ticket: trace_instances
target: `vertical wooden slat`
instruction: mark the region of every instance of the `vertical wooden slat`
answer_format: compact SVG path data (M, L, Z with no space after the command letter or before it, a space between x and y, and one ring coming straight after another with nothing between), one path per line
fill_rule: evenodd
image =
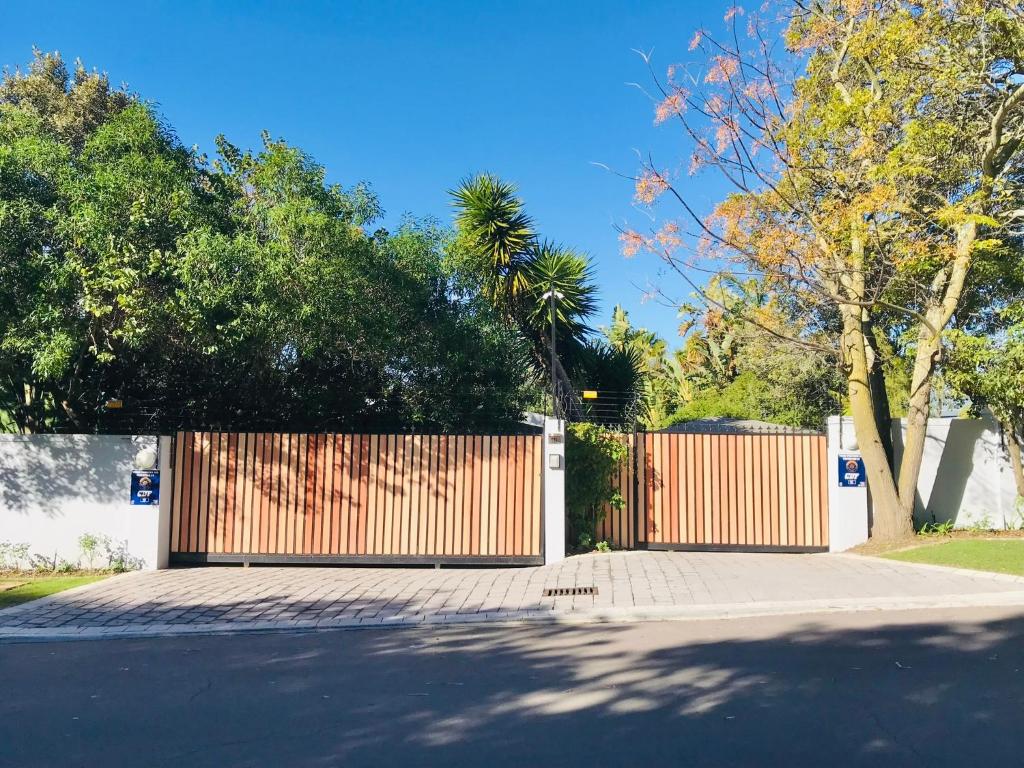
M772 531L772 521L774 514L771 510L770 477L770 454L769 437L761 436L759 442L761 453L761 467L760 500L762 519L762 543L768 545L773 544Z
M329 473L331 477L331 487L328 508L330 519L330 534L327 538L327 551L331 554L336 555L343 554L343 549L346 531L342 529L342 501L344 497L344 490L345 476L343 470L345 459L344 455L345 445L343 435L333 434L330 437L330 456Z
M187 517L187 523L182 532L184 540L184 551L193 552L197 550L198 540L198 525L199 493L201 477L202 433L192 432L190 436L190 448L189 455L186 459L189 463L188 485L187 489L188 503L186 507Z
M261 520L266 519L266 527L269 532L270 523L276 519L281 523L278 541L278 552L289 554L296 552L297 509L301 498L298 483L300 443L298 434L285 433L274 436L268 436L267 451L271 461L268 486L271 490L270 506L261 516Z
M759 546L764 544L763 516L761 502L761 497L763 481L763 471L761 447L763 438L759 435L751 437L751 450L752 466L750 487L752 492L750 496L753 513L753 541L755 545Z
M421 512L420 502L421 494L421 476L422 472L421 457L422 438L418 434L409 437L409 467L407 473L408 480L409 504L408 528L405 534L406 539L405 550L408 554L413 555L419 554L419 520Z
M186 552L198 552L199 530L199 511L201 507L200 491L201 487L202 459L203 454L202 445L203 433L192 433L192 464L190 476L191 486L189 494L188 515L188 534Z
M329 456L330 438L329 434L317 433L315 441L316 446L315 457L315 486L313 540L312 545L314 554L329 554L325 539L330 521L330 471Z
M274 489L271 498L270 519L277 519L279 523L277 550L280 554L293 552L294 542L294 521L293 508L295 496L295 488L292 476L296 465L295 452L297 448L295 436L289 433L283 433L275 436L268 436L267 447L271 458L277 457L271 465L270 488ZM267 513L263 512L260 516L261 520Z
M234 551L239 552L247 551L244 535L245 534L244 521L251 499L251 473L252 469L251 458L251 434L242 432L239 437L239 462L238 485L236 493L238 512L236 516Z
M298 486L301 496L297 511L296 547L299 554L310 554L312 545L312 503L315 490L313 480L315 476L315 436L304 434L300 436L301 451L299 461Z
M693 439L692 445L694 484L694 543L701 544L705 541L704 504L704 435L690 435Z
M427 554L429 515L429 492L430 462L430 436L421 436L419 451L420 472L419 489L418 516L417 546L416 553L421 554Z
M497 481L498 488L497 497L497 512L495 521L497 526L496 555L507 555L510 549L507 545L507 504L508 482L508 436L499 436L498 442Z
M212 466L214 461L213 432L205 433L202 445L203 449L203 454L201 470L201 489L200 494L201 500L197 552L210 552L210 524L212 500Z
M450 536L446 539L450 546L444 551L454 555L462 555L462 531L464 494L465 486L466 458L466 441L464 435L453 435L450 444L452 464L449 474L452 480L452 502L449 506L450 517L445 519L451 521L449 528Z
M391 526L393 519L393 508L394 498L392 493L393 489L394 463L394 435L381 435L378 445L380 452L378 460L378 492L376 512L377 516L377 553L382 554L391 554Z
M670 434L666 436L668 440L666 455L669 470L668 475L669 485L667 498L669 509L666 521L667 525L666 534L668 541L675 543L679 542L679 435Z
M278 503L276 486L280 481L279 473L280 459L274 454L275 444L280 448L281 436L270 433L255 433L254 438L254 457L253 500L248 517L248 541L249 551L253 553L266 553L276 551L271 547L270 521L275 519ZM283 544L279 544L280 549L276 550L283 551Z
M687 543L696 543L695 487L694 434L688 433L681 436L682 444L682 481L686 490L681 502L684 508L685 522L685 534L683 541Z
M434 473L435 481L435 501L436 505L434 519L435 528L434 535L434 553L439 556L445 554L445 549L448 495L449 449L448 442L449 438L445 435L439 435L437 439L436 452L436 465Z
M515 437L516 452L515 469L516 467L514 516L513 555L520 556L524 553L524 524L523 520L525 504L525 436L520 435Z
M320 523L317 531L319 546L319 553L324 554L331 554L332 516L333 452L333 440L331 435L325 434L320 436L320 453L319 457L320 475L320 484L319 495Z
M506 476L507 483L506 500L506 554L512 556L515 552L515 533L516 495L518 490L517 453L518 448L516 436L507 436L508 444L508 462Z
M437 483L438 447L438 437L430 434L427 438L426 454L426 472L425 476L426 494L424 541L421 551L425 554L434 554L436 550Z
M791 485L790 478L792 474L792 446L784 436L778 436L779 446L779 484L780 506L780 529L781 545L792 545L795 532L795 522L792 510Z
M260 439L260 435L256 433L247 433L246 441L247 447L247 469L245 481L245 502L243 510L241 547L243 551L253 552L253 510L258 508L260 492L258 485L258 468L260 464L260 457L258 449Z
M225 524L221 541L221 552L235 552L233 545L235 522L235 503L237 480L237 466L238 442L239 434L231 433L227 435L226 454L225 503Z
M804 540L806 546L817 546L820 532L816 535L814 529L814 497L812 481L812 473L815 462L810 435L802 435L799 439L801 443L803 460L803 482L801 490L803 499L804 527Z
M350 513L352 488L351 478L352 448L354 436L350 435L338 435L336 439L338 446L336 457L336 470L338 474L340 491L337 502L336 533L336 551L340 554L354 554L354 548L352 542Z
M482 502L483 438L475 435L472 439L471 456L472 476L471 513L469 551L470 555L479 555L481 550L481 512Z
M735 545L739 543L740 510L738 506L739 466L738 462L737 435L728 435L726 439L727 447L727 470L726 479L728 491L729 515L729 521L728 542Z
M462 473L463 483L462 516L462 523L460 527L459 553L463 555L469 555L471 551L471 546L470 542L472 529L473 479L473 463L472 458L473 436L467 434L464 438L464 443L462 455L464 464Z
M363 435L345 435L345 462L343 486L346 490L342 506L342 517L343 521L347 520L347 543L344 551L349 554L358 554L360 550L360 522L362 518L360 497Z
M533 516L531 554L538 556L542 555L541 532L543 524L542 501L542 489L544 454L543 436L533 436L534 458L532 469L534 480L532 502Z
M395 518L392 530L392 554L406 554L408 550L407 541L409 526L408 516L409 512L410 490L408 483L411 457L408 448L408 435L397 435L395 440L396 460L396 465L393 485L395 489Z
M790 464L788 477L789 483L789 499L792 512L792 527L790 531L790 536L793 546L799 546L803 544L803 515L801 494L802 478L802 459L799 438L788 435L785 438L787 442L787 460L791 454L792 460Z
M790 539L794 545L800 545L803 529L802 509L800 507L799 488L800 478L800 461L798 440L791 436L787 436L787 459L789 463L788 472L788 499L792 516L792 525L790 529Z
M292 443L290 434L267 435L264 452L270 465L267 481L268 503L265 510L259 517L264 521L261 545L266 551L282 554L289 551L287 541L290 515L289 510L290 489L288 473Z
M262 536L266 541L264 552L278 552L278 540L281 529L281 505L284 492L281 480L281 466L285 458L283 454L285 447L285 434L263 434L263 480L265 489L263 507L260 517L264 532Z
M186 449L186 444L189 438L187 434L179 431L176 436L175 443L174 488L172 514L171 552L184 552L181 541L181 535L184 523L187 528L187 522L184 517L187 481L187 469L191 464L190 460L186 466L186 460L189 455Z
M656 434L652 444L651 466L654 474L654 492L652 496L652 502L653 506L652 513L653 524L652 529L653 541L657 543L665 543L668 539L667 533L664 529L667 487L667 480L664 473L665 467L665 444L664 435Z
M297 471L297 459L298 445L297 436L292 434L282 434L280 438L281 442L282 461L277 463L278 481L281 485L279 513L284 519L284 536L279 541L282 553L294 553L295 531L295 517L294 510L298 496L294 477Z
M722 492L723 482L722 473L723 473L725 442L720 435L708 435L711 446L712 471L711 538L708 542L718 544L723 541L723 533L727 533L724 529L722 523L727 517L727 508Z
M714 510L715 494L715 470L713 466L713 457L715 456L713 436L709 435L701 435L702 446L703 490L703 500L702 507L704 520L703 525L703 534L702 543L708 544L714 540L714 521L716 514Z
M368 501L368 487L369 457L370 439L368 435L353 436L351 468L352 474L351 480L350 521L350 535L352 539L352 546L355 554L363 554L367 553Z
M490 546L491 526L490 515L493 508L491 478L491 436L485 435L481 437L480 450L481 467L480 478L480 538L479 551L481 555L488 555L492 554Z
M784 515L783 502L779 492L779 465L778 436L770 435L765 437L768 448L768 474L767 478L769 497L768 512L771 525L771 545L778 546L782 544L784 533L784 528L782 521Z
M412 435L403 435L400 440L402 461L401 468L401 481L399 485L402 503L401 512L401 522L395 546L400 554L407 555L411 553L410 542L410 535L412 527L411 516L413 512L413 501L416 491L414 484L413 465Z
M500 500L500 458L501 436L493 436L488 439L488 446L487 483L488 487L487 500L487 524L488 528L487 543L487 554L496 556L499 552L498 543L499 538Z
M738 439L742 444L743 468L743 510L744 514L743 537L743 544L753 545L755 540L754 529L754 437L750 435L744 435Z
M304 497L302 508L303 534L301 538L302 544L301 554L316 554L316 531L318 519L317 488L318 462L318 450L320 439L319 435L304 435L304 469L302 483Z
M464 469L464 435L455 435L450 438L448 447L450 467L447 477L449 482L448 491L448 502L446 506L446 553L453 555L459 554L461 543L461 522L464 485L463 481Z
M223 553L223 535L225 523L226 477L226 434L217 432L214 436L211 446L211 495L208 537L208 552Z
M384 468L378 500L378 528L381 538L381 554L392 554L392 544L393 526L398 510L398 502L395 484L397 465L397 440L395 435L387 435L383 440L384 448L382 463Z
M816 437L807 436L805 446L805 457L809 460L805 472L805 489L808 499L806 507L809 518L806 529L810 531L809 540L812 546L820 546L821 536L818 502L818 490L817 486L818 474L818 462L817 441Z
M827 453L826 438L822 436L817 438L818 446L819 470L818 474L819 492L819 504L821 524L821 546L829 546L829 514L827 472Z
M379 554L377 530L378 526L377 516L378 480L380 450L379 445L380 439L379 435L370 435L368 450L368 472L367 479L368 493L366 501L366 554Z

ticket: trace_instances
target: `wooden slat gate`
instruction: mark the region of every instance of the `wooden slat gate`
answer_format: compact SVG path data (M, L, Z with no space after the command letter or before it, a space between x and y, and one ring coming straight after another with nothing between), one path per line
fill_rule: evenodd
M542 489L542 438L538 435L469 435L311 434L180 432L175 437L171 525L171 558L173 562L476 563L538 564L543 562Z
M613 544L627 548L798 552L826 551L829 542L828 519L826 437L816 434L722 434L642 433L622 437L629 442L631 459L616 481L626 503L622 509L607 509L597 535Z

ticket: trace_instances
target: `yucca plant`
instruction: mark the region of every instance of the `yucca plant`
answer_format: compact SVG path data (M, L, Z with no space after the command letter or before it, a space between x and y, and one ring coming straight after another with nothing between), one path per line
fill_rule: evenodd
M597 292L592 268L587 258L569 249L544 241L531 251L524 269L527 287L524 293L524 313L529 327L538 337L548 337L550 332L550 303L544 297L548 290L555 290L560 297L555 303L557 331L561 339L581 339L589 330L585 320L597 310Z
M457 189L450 191L456 211L456 226L464 241L484 267L483 288L492 300L507 300L517 295L527 287L527 279L524 270L531 249L537 241L532 220L523 210L523 202L516 196L516 186L488 174L481 174L463 180Z

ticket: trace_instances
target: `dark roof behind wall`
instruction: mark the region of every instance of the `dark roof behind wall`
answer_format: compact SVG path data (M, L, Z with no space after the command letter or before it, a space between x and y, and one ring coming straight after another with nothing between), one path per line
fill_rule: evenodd
M675 424L658 431L669 433L738 434L812 434L815 430L807 430L785 425L750 419L742 419L726 417L709 417Z

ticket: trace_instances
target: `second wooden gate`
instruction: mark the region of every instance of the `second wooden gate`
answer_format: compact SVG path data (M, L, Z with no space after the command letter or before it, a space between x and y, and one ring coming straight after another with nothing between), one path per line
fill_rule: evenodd
M626 504L622 509L607 509L597 536L621 547L645 546L650 549L673 549L802 552L827 551L829 542L827 485L826 438L819 434L778 433L762 434L642 433L626 436L632 458L616 480Z

